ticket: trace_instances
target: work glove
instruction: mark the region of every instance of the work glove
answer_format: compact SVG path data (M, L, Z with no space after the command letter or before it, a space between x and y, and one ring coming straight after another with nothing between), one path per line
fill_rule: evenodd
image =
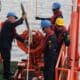
M24 13L23 15L22 13L22 18L25 19L26 17L26 13Z

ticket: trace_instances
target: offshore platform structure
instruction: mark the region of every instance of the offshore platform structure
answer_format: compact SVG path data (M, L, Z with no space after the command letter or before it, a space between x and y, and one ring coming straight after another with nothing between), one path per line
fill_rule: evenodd
M79 37L80 23L80 0L77 1L77 5L76 9L74 5L75 5L74 1L75 3L75 0L73 0L72 12L71 16L71 20L69 28L71 43L70 42L70 47L68 48L63 44L61 49L60 52L57 62L55 69L56 79L54 80L78 80L78 72L80 71L79 60L78 44ZM42 70L44 66L43 58L43 54L41 50L39 51L38 52L38 48L41 43L41 39L44 39L44 35L39 31L35 31L35 30L30 31L29 25L27 20L27 16L25 20L27 27L28 30L23 32L21 35L24 39L28 40L27 47L24 46L24 44L18 41L17 42L19 47L24 51L25 51L26 55L28 52L29 57L27 58L29 59L23 60L17 64L18 68L15 73L13 77L13 80L33 80L31 79L35 77L38 78L40 80L44 79L43 78L43 74ZM23 6L21 3L21 6L23 14L25 13L25 11ZM34 52L34 54L31 54L29 53ZM58 65L61 63L61 66ZM26 36L27 35L29 36Z
M78 44L79 32L80 28L79 30L80 26L79 28L80 24L80 0L77 1L77 4L76 9L74 5L75 5L75 0L71 1L73 2L72 9L71 20L69 28L71 43L70 42L70 47L68 48L63 44L59 55L55 69L56 79L54 80L78 80L78 73L80 70L79 63L79 59ZM44 38L43 34L41 32L37 31L33 31L35 30L31 31L36 34L35 35L31 35L30 39L28 35L27 39L31 40L32 44L34 41L35 45L31 45L33 46L28 48L23 47L24 45L19 42L18 41L18 46L27 53L30 53L30 51L33 51L37 54L28 54L30 55L29 58L30 59L22 60L22 62L18 63L18 69L15 74L14 76L14 80L28 80L29 78L29 74L36 74L33 76L37 76L37 78L41 80L43 79L39 76L43 76L41 68L42 69L44 67L43 60L43 53L42 53L39 51L37 51L37 48L40 43L41 39ZM28 31L25 31L22 35L25 39L25 35L29 34L28 33ZM61 66L58 65L61 63ZM35 52L34 50L35 48ZM40 40L37 40L38 39ZM31 75L30 76L31 78Z

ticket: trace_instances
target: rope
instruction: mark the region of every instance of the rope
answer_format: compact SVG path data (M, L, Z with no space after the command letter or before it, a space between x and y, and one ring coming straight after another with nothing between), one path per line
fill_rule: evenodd
M28 36L29 34L28 44L28 57L27 61L28 59L27 66L27 79L25 80L29 80L29 67L30 61L29 63L30 53L30 45L32 42L32 34L29 26L29 30L28 28L29 32ZM31 11L31 5L32 7L31 2L33 1L30 0L30 13Z
M27 80L29 79L29 75L28 77L29 73L29 63L30 65L29 60L30 56L29 52L30 54L30 49L31 37L31 31L29 31L29 35L28 44L28 57L27 61L28 59L27 66Z
M27 73L26 80L30 79L29 78L28 74L29 76L29 67L30 61L29 63L30 53L30 45L32 41L32 38L30 29L29 24L26 16L25 20L26 26L28 30L28 37L29 35L28 42L28 46L27 44L28 48L28 56L26 64L27 62ZM25 14L26 13L24 9L24 7L22 3L22 2L21 0L21 5L22 13Z

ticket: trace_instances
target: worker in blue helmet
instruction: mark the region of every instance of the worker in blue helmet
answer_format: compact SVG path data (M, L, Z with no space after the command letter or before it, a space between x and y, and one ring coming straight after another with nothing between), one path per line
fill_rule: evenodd
M17 17L14 12L9 12L7 15L7 20L4 21L2 27L1 31L0 34L1 32L0 37L0 52L3 59L3 76L5 80L11 80L11 76L10 65L10 57L11 53L12 43L13 39L15 39L15 38L22 42L25 42L23 38L22 38L17 34L15 29L18 25L22 24L24 19L25 19L25 14L23 14L21 18L19 20L15 20L17 19Z
M54 4L53 2L52 9L53 10L57 10L61 8L61 7L60 3L56 2Z
M54 2L52 5L52 9L53 15L49 18L44 18L37 16L36 19L39 20L50 20L52 24L52 27L54 27L55 22L58 17L64 18L63 17L63 15L61 9L60 11L61 7L61 4L58 2Z
M51 22L47 20L42 20L41 22L41 26L42 28L51 27Z
M10 12L7 14L7 18L11 16L15 17L16 20L18 18L14 12Z
M48 20L42 20L41 23L41 27L43 31L46 35L45 38L45 42L43 43L44 47L43 54L44 52L44 71L43 69L44 76L44 80L55 80L55 68L57 60L58 55L57 52L57 44L56 40L57 40L55 32L51 29L51 25L52 25L50 21Z
M53 16L51 18L51 22L53 25L54 26L56 19L59 17L63 18L62 11L60 10L61 8L61 6L59 2L56 2L52 4L52 6Z

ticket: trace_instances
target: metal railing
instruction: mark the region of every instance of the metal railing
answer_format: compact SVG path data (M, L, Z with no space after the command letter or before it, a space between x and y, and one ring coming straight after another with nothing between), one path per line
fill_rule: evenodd
M55 71L56 75L56 79L54 80L70 80L70 68L69 70L70 66L69 64L66 64L66 61L70 61L67 59L67 49L63 43L61 50L60 51L60 52L57 62ZM70 62L67 62L68 63ZM61 64L60 65L60 63L61 63Z

